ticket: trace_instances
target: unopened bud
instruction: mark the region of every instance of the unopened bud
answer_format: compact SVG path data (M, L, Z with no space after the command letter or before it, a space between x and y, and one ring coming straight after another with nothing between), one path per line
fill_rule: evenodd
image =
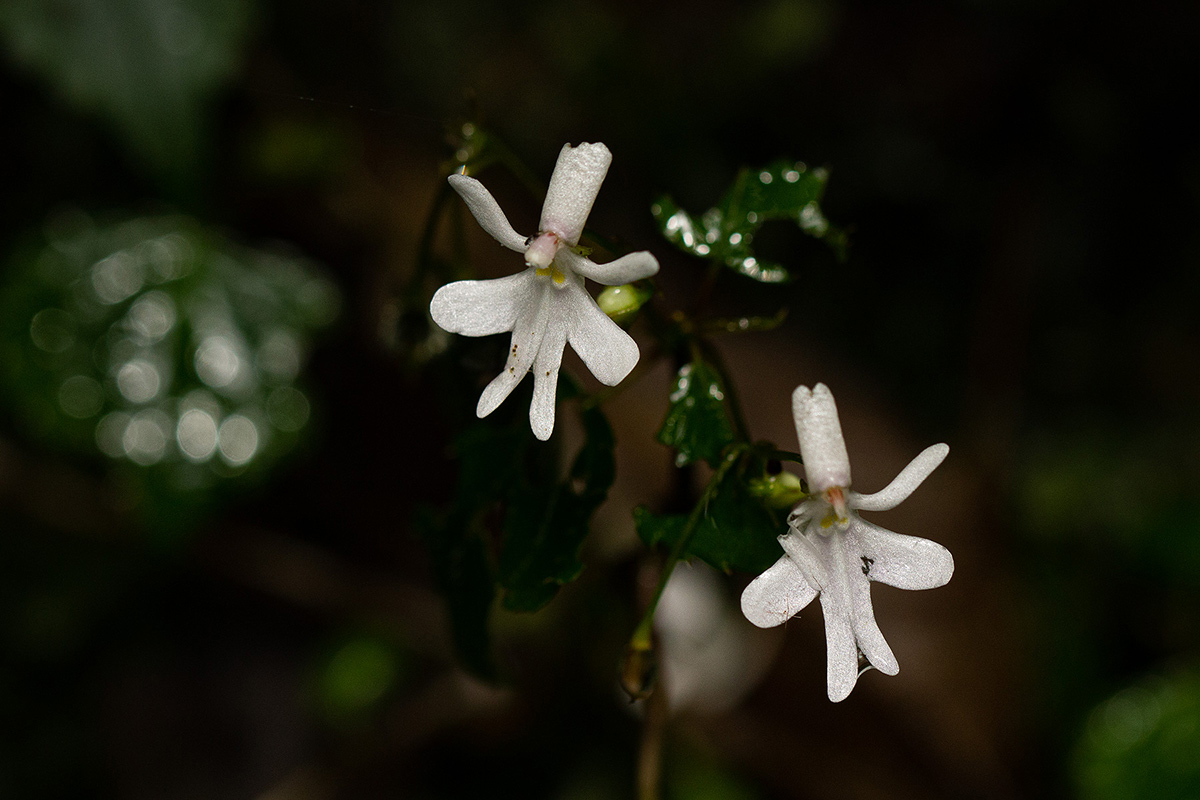
M632 284L606 287L597 298L597 302L601 310L617 323L623 323L631 319L652 295L650 291L638 288Z
M748 481L748 487L753 495L763 500L766 505L775 508L789 508L797 504L806 497L800 479L791 472L783 471L776 474Z

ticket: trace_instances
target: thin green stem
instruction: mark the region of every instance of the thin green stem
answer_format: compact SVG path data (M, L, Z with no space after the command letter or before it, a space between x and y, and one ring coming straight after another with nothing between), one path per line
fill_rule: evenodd
M665 562L653 595L642 618L632 636L630 642L630 648L636 650L649 650L652 645L653 621L657 606L674 568L685 552L707 509L708 504L716 494L729 471L737 462L745 450L750 446L746 443L739 443L730 447L727 453L709 481L703 493L688 518L680 536Z

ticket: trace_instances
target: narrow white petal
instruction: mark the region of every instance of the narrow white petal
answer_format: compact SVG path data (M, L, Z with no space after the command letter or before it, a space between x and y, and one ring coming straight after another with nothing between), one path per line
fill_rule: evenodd
M817 595L817 590L810 585L795 562L786 553L771 567L746 586L741 596L741 607L744 615L752 623L761 628L774 627L785 622L809 604Z
M567 330L568 341L595 377L605 385L614 386L626 377L636 364L640 356L636 342L614 322L602 312L580 283L572 283L561 290L565 300L569 298L571 312Z
M851 612L852 625L857 647L873 666L886 675L896 675L899 670L899 665L890 647L883 636L874 617L868 577L861 569L861 557L853 547L853 543L843 538L841 543L847 555L848 583L850 590Z
M949 452L949 446L943 443L929 446L915 458L881 491L871 494L850 493L849 507L857 510L876 511L888 510L898 505L910 495L942 462Z
M898 534L853 516L847 535L855 541L855 545L869 561L865 562L868 579L903 589L918 590L937 588L949 582L955 569L952 554L942 545L926 539Z
M839 702L849 695L858 678L858 651L852 618L854 593L850 582L854 575L847 570L854 566L846 564L846 556L840 533L830 535L810 534L804 538L823 574L819 580L823 615L825 623L827 654L827 683L828 695L833 702Z
M825 625L827 653L827 691L829 699L838 703L848 697L855 685L859 674L858 649L855 639L849 609L842 596L825 590L820 596Z
M566 345L566 320L552 313L532 368L534 380L533 398L530 408L530 422L534 435L540 440L544 441L550 438L554 427L556 404L556 390L563 351ZM548 295L546 300L553 302L559 298Z
M546 282L534 282L541 295L532 296L514 326L505 368L484 390L477 405L477 416L483 418L494 411L522 380L537 356L544 336L550 311L547 292L553 291Z
M595 199L609 167L612 157L607 147L601 143L582 143L575 147L564 145L556 163L542 211L540 230L553 232L570 246L577 244Z
M497 202L487 189L476 179L460 174L455 174L448 177L450 185L458 192L481 227L505 247L523 253L526 246L526 237L522 236L514 230Z
M805 386L797 387L793 394L793 412L808 484L814 492L822 492L834 486L847 487L850 483L850 466L834 399L829 389L823 384L817 384L811 391Z
M536 278L530 269L501 279L459 281L443 286L435 293L430 306L430 313L435 322L446 331L469 336L483 336L512 330L534 291Z
M606 285L622 285L654 275L659 271L659 265L655 257L646 250L628 254L606 264L598 264L568 248L562 248L555 258L577 274Z

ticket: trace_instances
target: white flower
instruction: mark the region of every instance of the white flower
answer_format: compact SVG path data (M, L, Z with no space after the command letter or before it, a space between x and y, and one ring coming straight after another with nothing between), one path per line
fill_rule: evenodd
M647 251L632 253L605 264L597 264L574 251L586 220L611 161L611 154L603 143L583 143L575 147L565 144L559 155L543 207L539 234L526 238L514 231L495 199L477 179L455 174L448 179L482 227L504 246L524 254L528 268L521 273L495 280L455 282L439 288L429 307L435 323L450 332L474 337L513 331L506 367L484 390L477 405L477 415L482 418L494 411L530 370L534 376L534 391L530 411L531 428L538 439L547 440L553 431L558 374L565 345L569 343L595 377L607 385L616 385L632 370L641 355L634 340L601 311L584 286L584 277L609 285L621 285L656 274L659 262Z
M753 624L766 628L783 623L820 595L827 639L827 687L830 700L838 703L849 695L859 676L859 653L884 674L895 675L900 667L874 619L868 581L876 581L904 589L929 589L947 584L953 573L953 558L947 549L929 540L897 534L861 519L856 512L890 510L907 498L942 461L950 450L946 444L932 445L921 453L882 491L865 495L850 490L850 467L833 396L825 385L819 384L811 391L802 385L793 392L793 411L811 495L796 506L788 518L789 532L778 538L786 553L773 566L748 585L741 598L742 611Z

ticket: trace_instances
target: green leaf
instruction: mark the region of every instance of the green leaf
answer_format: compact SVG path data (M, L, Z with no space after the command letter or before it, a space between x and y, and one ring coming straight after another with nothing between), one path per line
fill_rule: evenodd
M723 481L708 504L681 558L697 557L716 568L724 571L737 570L757 574L771 566L783 553L776 539L784 530L784 523L781 517L765 507L746 487L743 476L733 472ZM685 530L688 516L679 514L657 515L642 506L634 510L635 526L639 536L649 547L658 544L673 548Z
M752 247L754 236L765 222L775 220L792 220L806 233L827 243L840 258L844 257L847 240L844 232L830 224L822 212L820 203L828 178L827 170L809 168L801 162L778 161L758 170L743 169L718 205L697 218L681 208L665 195L650 208L665 238L685 252L709 260L714 260L741 274L764 283L779 283L790 279L790 273L783 265L758 259Z
M504 607L516 611L535 611L550 601L561 586L576 579L583 569L578 552L588 532L590 516L606 497L615 475L614 440L610 424L598 409L590 408L581 413L586 439L575 460L567 480L546 489L535 485L518 487L510 495L499 568L500 583L504 589Z
M726 406L726 392L719 373L713 367L702 361L696 359L679 370L670 398L668 413L657 435L658 441L677 450L675 466L684 466L699 460L704 460L715 466L724 447L734 439L734 432Z

